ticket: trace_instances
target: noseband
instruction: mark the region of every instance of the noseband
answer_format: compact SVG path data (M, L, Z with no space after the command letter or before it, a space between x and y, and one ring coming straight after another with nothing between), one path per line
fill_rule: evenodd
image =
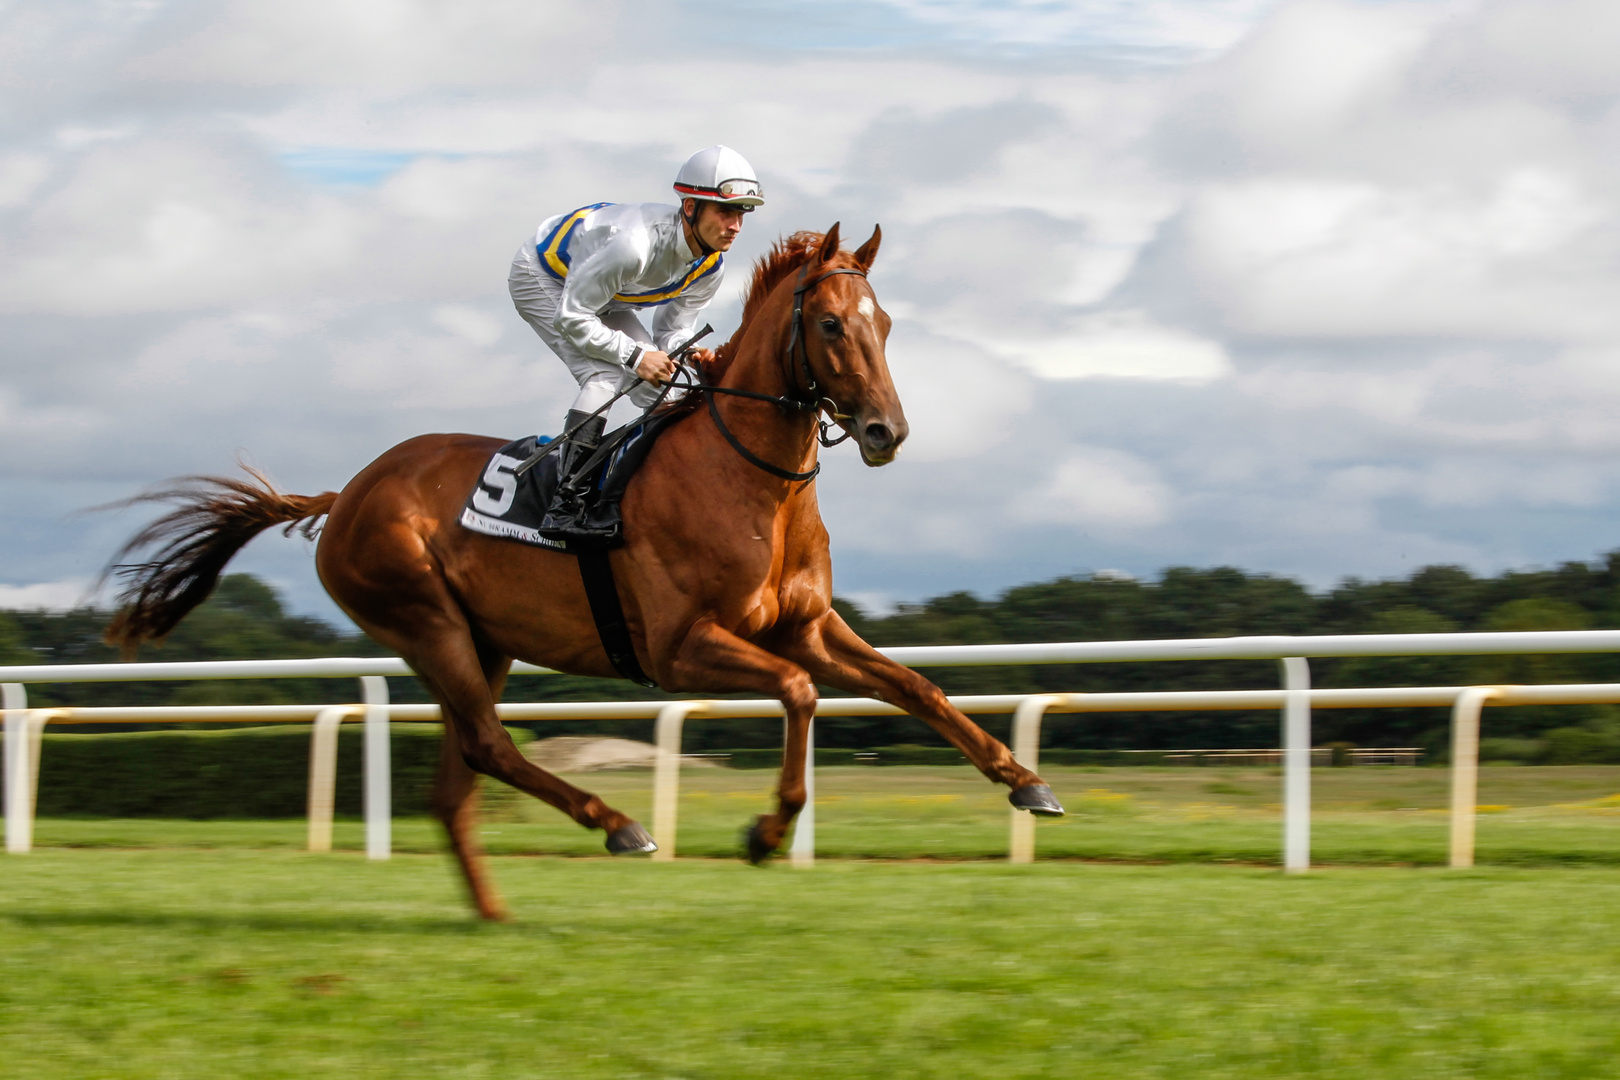
M749 463L774 476L792 482L809 481L819 473L820 461L812 469L802 472L786 470L765 461L747 449L725 425L716 404L718 394L727 394L770 401L785 409L817 413L827 406L831 421L817 417L818 440L822 446L832 447L850 438L852 433L848 431L839 439L829 439L828 433L833 424L851 417L841 412L831 398L823 395L811 369L803 318L803 297L819 283L833 276L848 274L866 277L866 271L855 268L840 268L827 271L807 281L808 264L801 267L794 292L789 345L785 356L786 370L784 374L790 389L790 394L778 396L707 385L709 413L718 430L731 446ZM802 396L797 392L794 365L795 360L802 361L805 389Z

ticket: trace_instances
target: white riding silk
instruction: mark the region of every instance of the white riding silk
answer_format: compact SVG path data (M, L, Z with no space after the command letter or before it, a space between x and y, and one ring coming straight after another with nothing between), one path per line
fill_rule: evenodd
M508 287L518 312L573 373L581 388L572 409L593 412L629 383L638 383L628 397L642 407L657 397L657 388L638 379L632 371L643 349L666 351L690 337L702 309L714 298L723 277L723 258L717 253L704 257L687 243L677 206L648 203L591 206L547 219L513 257ZM634 313L648 307L654 310L650 334Z

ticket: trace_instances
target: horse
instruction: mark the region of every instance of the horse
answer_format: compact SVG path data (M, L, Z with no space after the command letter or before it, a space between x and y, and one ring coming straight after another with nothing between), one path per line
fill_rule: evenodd
M623 495L624 543L609 555L637 661L668 692L748 692L780 700L788 720L774 809L745 830L745 855L758 865L775 853L805 800L805 750L820 683L889 703L930 724L992 781L1008 786L1013 806L1046 816L1064 813L1049 787L960 711L928 679L882 655L857 636L833 608L829 540L816 500L817 454L833 423L854 441L868 467L892 462L910 430L885 361L890 321L866 278L881 243L881 228L853 252L843 250L837 223L824 234L803 231L781 240L756 264L737 331L716 353L708 371L713 389L700 390L652 448ZM584 827L604 830L610 853L655 851L653 839L630 817L525 759L497 718L496 705L514 658L580 676L617 677L594 623L575 556L473 532L458 523L464 500L502 440L466 433L415 437L383 453L339 491L303 497L278 491L265 477L189 477L135 499L179 504L131 538L109 566L125 580L106 639L127 651L162 638L211 592L228 560L255 535L274 526L318 538L315 565L326 592L369 636L404 658L442 707L445 734L430 808L443 825L477 914L496 921L508 914L487 873L476 830L476 774L490 776L556 807ZM120 564L129 554L156 546L149 561Z

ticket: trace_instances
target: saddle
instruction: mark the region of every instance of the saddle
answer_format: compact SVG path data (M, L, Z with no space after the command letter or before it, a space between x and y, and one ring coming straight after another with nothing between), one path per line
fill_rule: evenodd
M583 550L610 550L624 544L621 504L626 488L660 435L676 420L690 413L690 408L676 407L657 411L608 434L586 466L593 474L585 525L593 535L590 541L552 539L541 535L538 528L558 490L558 454L549 454L521 475L515 470L552 439L546 436L530 436L507 444L493 454L465 503L460 524L473 531L576 555Z
M586 465L594 474L585 525L592 535L589 541L552 539L542 535L538 528L558 490L558 454L550 453L521 474L515 470L552 439L544 436L530 436L505 445L491 456L466 502L459 522L470 530L576 556L594 623L611 664L623 677L647 687L656 686L641 667L633 648L607 552L625 542L620 508L627 485L659 437L674 422L692 412L689 407L677 406L658 410L607 435Z

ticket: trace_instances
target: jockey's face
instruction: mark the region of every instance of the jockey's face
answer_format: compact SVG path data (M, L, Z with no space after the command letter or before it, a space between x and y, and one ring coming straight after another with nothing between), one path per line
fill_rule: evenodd
M741 230L746 211L742 208L701 200L686 200L695 205L696 220L692 227L700 238L713 250L724 252L730 249Z

